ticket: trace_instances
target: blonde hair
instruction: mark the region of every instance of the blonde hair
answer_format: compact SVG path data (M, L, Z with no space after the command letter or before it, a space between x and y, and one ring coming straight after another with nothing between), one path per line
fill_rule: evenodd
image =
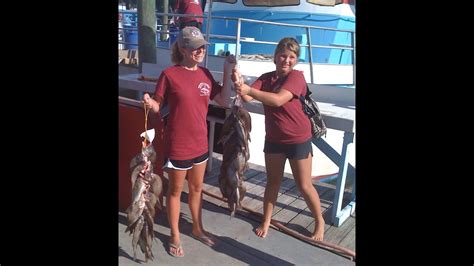
M181 63L184 58L183 54L181 53L179 49L178 43L179 42L175 41L172 46L171 60L174 64L178 64Z
M281 39L278 44L275 50L274 55L274 62L276 65L276 60L277 54L283 52L285 48L286 49L290 50L290 51L295 53L298 58L300 55L300 46L298 42L295 38L290 37L286 37L282 39Z

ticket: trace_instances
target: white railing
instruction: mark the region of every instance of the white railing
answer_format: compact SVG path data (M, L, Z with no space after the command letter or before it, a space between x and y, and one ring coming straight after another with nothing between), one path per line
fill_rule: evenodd
M355 31L349 30L325 27L293 24L242 18L215 16L211 15L207 24L205 36L209 42L209 38L225 40L235 40L235 54L238 60L241 56L240 49L242 43L266 44L277 45L277 42L266 41L257 39L257 36L241 36L242 26L243 22L272 25L284 27L291 27L303 29L306 33L308 44L300 44L301 47L307 49L308 53L308 62L310 77L310 83L315 84L315 78L314 64L313 49L328 49L347 50L351 52L352 70L352 83L339 83L355 85L355 64L356 60L355 39ZM345 32L350 34L351 45L346 45L335 44L329 45L318 45L312 44L311 30L319 30L339 32ZM156 33L159 35L163 34L168 36L168 47L171 47L171 40L174 40L178 32L176 31L170 31L171 25L169 23L170 17L199 17L207 19L207 16L201 16L184 14L155 12L157 17L168 17L167 23L157 23ZM221 23L226 23L230 21L237 21L236 35L225 35L211 34L209 25L211 20L225 20ZM136 22L132 20L119 24L119 31L124 37L125 31L129 32L138 31ZM126 14L133 15L137 15L137 11L127 11L119 10L122 18L127 18ZM126 45L134 45L138 46L138 43L131 43L124 40L119 40L119 44ZM204 64L207 68L208 54L207 52ZM317 63L321 65L325 64L330 65L330 63Z

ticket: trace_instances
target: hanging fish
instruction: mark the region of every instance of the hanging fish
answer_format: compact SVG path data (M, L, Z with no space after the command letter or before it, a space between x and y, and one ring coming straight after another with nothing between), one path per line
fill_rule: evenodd
M223 147L223 157L218 181L220 190L224 198L227 198L229 209L231 212L231 217L235 215L235 211L241 208L241 202L245 195L246 189L244 185L244 173L248 168L248 162L250 155L248 145L250 140L251 122L251 118L247 110L241 105L240 97L236 97L234 101L234 105L230 114L224 122L218 143L222 143Z
M136 250L138 245L141 251L145 254L145 262L154 259L151 248L154 237L154 230L153 230L155 211L155 206L161 207L161 203L159 200L159 196L163 188L161 178L157 175L153 173L153 166L156 160L156 153L152 145L152 141L154 137L154 129L142 133L143 140L141 153L135 156L130 163L132 190L132 201L130 206L126 209L128 225L125 232L129 232L132 237L132 246L134 254L134 258L136 261Z

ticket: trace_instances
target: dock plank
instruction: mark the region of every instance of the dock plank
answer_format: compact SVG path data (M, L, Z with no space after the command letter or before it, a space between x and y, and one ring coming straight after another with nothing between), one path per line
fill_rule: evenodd
M354 224L351 229L345 237L340 241L338 245L349 249L351 250L355 250L355 241L356 229L355 222ZM350 219L353 217L349 218ZM355 219L353 220L355 221Z
M254 178L254 182L250 184L246 183L246 193L244 198L242 201L242 205L246 204L252 199L262 194L265 188L265 183L266 177L265 173L260 173Z
M284 178L280 186L279 191L273 212L273 214L277 213L280 209L291 202L284 199L280 199L281 196L287 191L294 188L295 187L295 183L293 179L284 177ZM254 203L252 206L256 212L263 213L263 199L264 195L263 192L260 196L261 198L261 202L257 204L258 203ZM296 198L290 198L293 200Z
M306 206L302 212L287 223L287 227L288 227L304 235L312 234L312 231L308 231L307 227L314 222L314 219L311 212L307 206ZM320 197L326 193L330 190L329 188L320 186L315 186L316 189ZM332 205L332 204L325 201L320 201L322 214ZM324 222L326 223L325 227L329 228L331 226L327 224L327 221Z
M298 196L297 198L283 208L279 212L272 216L272 218L278 221L284 225L286 226L290 220L291 220L296 217L299 213L303 211L306 206L306 202L300 198ZM291 197L293 196L289 195L287 196Z

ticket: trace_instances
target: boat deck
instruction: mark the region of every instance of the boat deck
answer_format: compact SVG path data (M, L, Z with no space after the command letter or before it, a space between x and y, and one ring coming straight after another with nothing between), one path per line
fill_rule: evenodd
M292 175L285 173L280 189L276 205L273 211L272 219L284 226L303 235L308 236L313 232L315 224L310 211L298 190ZM331 220L331 215L335 190L335 186L329 184L313 181L314 185L320 197L323 216L326 222L325 229L324 242L344 248L355 252L355 212L339 227L328 224ZM260 222L260 217L263 213L263 198L266 181L266 172L263 166L253 164L249 164L250 168L245 173L246 178L245 183L247 190L242 203L244 210L241 210L237 213L253 220ZM220 207L227 209L227 203L210 195L222 196L218 186L218 177L222 160L222 155L215 153L213 154L214 162L211 171L207 172L204 178L203 192L203 199ZM343 197L343 206L350 202L351 196L350 191L346 190ZM189 191L186 184L182 190L187 193Z

